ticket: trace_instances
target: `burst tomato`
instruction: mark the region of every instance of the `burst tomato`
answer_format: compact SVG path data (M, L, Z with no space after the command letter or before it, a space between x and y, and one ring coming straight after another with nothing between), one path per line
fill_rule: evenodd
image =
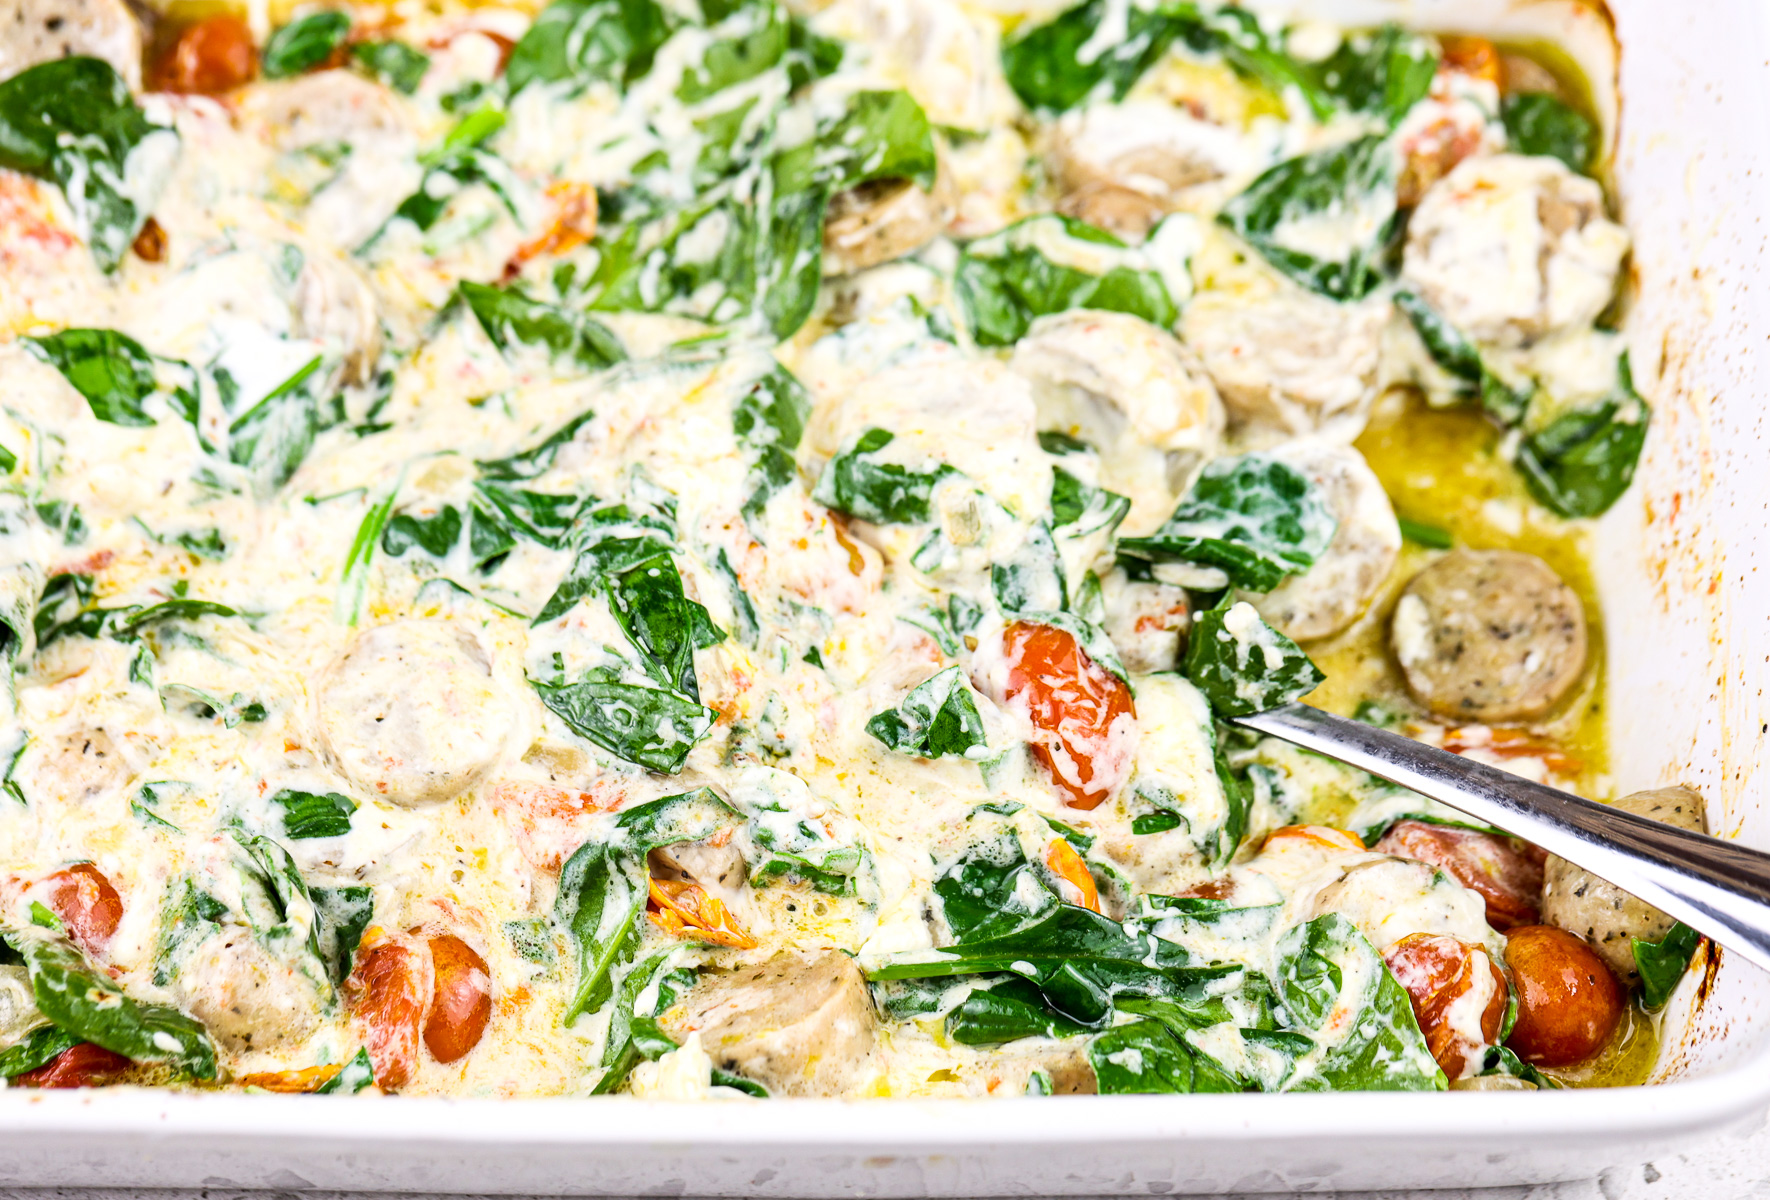
M1054 626L1021 621L1008 625L1003 637L1008 674L1003 699L1023 704L1034 727L1046 736L1031 746L1032 753L1050 773L1070 808L1095 809L1128 777L1135 753L1135 711L1129 687L1120 679L1092 660L1069 632Z

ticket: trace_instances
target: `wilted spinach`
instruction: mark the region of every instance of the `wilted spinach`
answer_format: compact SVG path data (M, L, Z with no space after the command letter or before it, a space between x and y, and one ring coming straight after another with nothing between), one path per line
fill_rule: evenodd
M297 840L346 836L350 831L352 817L358 805L348 797L335 792L315 793L283 788L271 797L271 803L281 807L285 836Z
M1351 34L1331 56L1310 68L1322 90L1350 111L1380 116L1393 128L1428 92L1439 65L1439 52L1430 40L1390 23L1373 31Z
M1278 586L1286 576L1307 570L1331 544L1338 523L1320 488L1291 466L1266 454L1256 453L1216 459L1207 464L1168 520L1148 537L1120 539L1117 547L1122 556L1156 562L1194 562L1222 569L1234 586L1264 593Z
M866 732L893 750L923 758L937 758L945 756L974 757L974 750L988 750L982 721L961 667L955 665L939 672L912 688L895 708L876 714L866 724Z
M151 214L137 204L159 181L146 177L159 166L144 156L137 159L132 178L131 157L150 137L176 137L172 131L152 124L131 97L127 84L110 64L98 58L75 56L39 63L0 83L0 165L53 183L61 189L99 267L108 272L116 268Z
M815 500L837 511L878 524L922 524L932 519L931 501L935 487L944 479L960 474L945 463L933 464L931 470L919 471L880 459L879 453L895 440L895 435L875 427L864 432L854 445L829 461L813 492Z
M1634 389L1627 353L1619 358L1617 382L1612 394L1594 406L1564 413L1525 438L1514 461L1533 497L1556 514L1570 518L1595 517L1607 511L1629 486L1646 438L1650 414L1645 402Z
M414 94L431 64L429 56L407 43L394 40L359 42L351 47L352 58L359 68L386 85L406 95Z
M753 529L770 497L793 479L797 470L793 454L801 441L811 409L810 395L793 375L777 363L748 388L735 406L732 418L733 431L740 445L756 455L748 474L748 492L740 510Z
M275 79L291 77L320 67L345 43L352 22L347 14L339 11L322 11L297 19L277 29L266 42L262 56L262 71L266 78Z
M1010 345L1022 338L1036 317L1075 308L1088 308L1132 314L1164 328L1172 325L1179 314L1159 274L1145 265L1141 255L1105 231L1064 215L1044 214L1023 219L999 233L972 242L963 250L953 282L971 334L981 346ZM1098 273L1074 264L1080 262L1107 267ZM1057 261L1047 255L1053 250L1071 261Z
M1648 1009L1658 1009L1668 1001L1672 992L1683 977L1702 938L1696 931L1679 921L1657 943L1631 937L1631 951L1642 982L1642 1002Z
M607 839L586 841L562 867L553 917L555 924L568 933L576 950L577 980L563 1021L569 1025L577 1016L598 1011L614 994L613 970L632 959L642 937L637 923L646 906L649 876L645 856L653 849L683 842L700 841L736 824L740 815L706 787L626 808L617 817Z
M1245 716L1287 703L1313 691L1326 678L1310 658L1290 639L1264 622L1250 604L1236 601L1230 592L1213 608L1197 614L1184 659L1183 672L1221 716Z
M1577 173L1589 175L1596 160L1598 142L1597 129L1588 117L1549 93L1512 93L1501 98L1501 115L1512 149L1519 154L1549 156L1559 159Z
M655 53L671 33L671 21L664 8L653 0L556 0L541 11L512 52L504 76L512 95L533 83L565 83L577 91L595 82L609 82L624 90L650 70Z
M150 426L155 421L142 407L150 397L164 393L173 409L194 423L198 404L194 372L183 361L159 359L131 338L111 329L69 328L50 335L23 337L24 346L36 357L55 367L86 400L95 418L123 426Z
M1246 241L1281 272L1308 289L1339 301L1361 300L1384 280L1390 247L1399 225L1395 196L1396 150L1387 139L1371 134L1344 144L1286 160L1267 170L1223 208L1216 219ZM1314 245L1301 249L1294 228L1311 223L1354 227L1342 250L1320 258ZM1324 240L1309 237L1304 244Z

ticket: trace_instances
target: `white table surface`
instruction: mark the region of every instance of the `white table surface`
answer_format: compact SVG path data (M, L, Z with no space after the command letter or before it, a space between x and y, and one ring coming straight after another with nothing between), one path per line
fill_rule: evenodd
M1594 1180L1515 1188L1425 1191L1338 1193L1339 1200L1748 1200L1770 1200L1770 1124L1761 1113L1681 1153L1649 1162L1626 1162L1613 1167ZM272 1200L386 1200L361 1193L309 1192L251 1192L221 1188L196 1191L162 1190L0 1189L0 1200ZM512 1200L486 1197L461 1200Z

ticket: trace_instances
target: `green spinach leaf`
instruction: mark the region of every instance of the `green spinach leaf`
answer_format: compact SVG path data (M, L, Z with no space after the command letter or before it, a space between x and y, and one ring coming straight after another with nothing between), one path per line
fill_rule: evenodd
M24 337L25 347L35 356L58 369L68 381L86 399L95 418L123 426L151 426L155 421L142 407L151 396L165 391L176 409L193 413L197 404L194 379L185 363L169 361L164 365L185 375L169 386L162 386L160 362L136 341L114 330L72 327L50 335Z
M1207 464L1172 515L1148 537L1120 539L1117 550L1123 556L1157 562L1192 562L1220 568L1228 575L1231 585L1257 592L1271 591L1288 575L1306 571L1330 546L1338 524L1321 490L1292 467L1268 455L1257 453L1216 459Z
M357 66L372 77L407 96L414 93L431 65L429 56L407 43L394 40L359 42L351 48L352 57Z
M271 797L271 803L282 807L284 832L288 838L299 840L346 836L350 831L352 817L358 805L347 796L333 792L319 794L283 788Z
M1559 159L1577 174L1590 174L1597 158L1598 142L1597 128L1589 118L1549 93L1513 93L1501 98L1501 117L1512 149L1520 154L1547 156Z
M671 20L657 0L556 0L541 11L512 52L504 77L512 95L533 83L565 83L578 90L597 82L610 82L623 90L650 71L656 52L671 33Z
M935 674L910 690L896 708L874 715L866 724L866 732L893 750L929 759L945 756L978 757L973 751L987 751L986 736L980 715L960 667L955 665Z
M1650 414L1646 403L1635 390L1626 352L1619 361L1617 386L1611 395L1595 406L1565 413L1525 438L1518 451L1516 465L1533 497L1553 512L1567 518L1596 517L1608 510L1630 485L1646 438Z
M1390 140L1369 134L1345 144L1286 160L1267 170L1222 209L1216 220L1240 236L1282 273L1309 289L1339 301L1361 300L1383 282L1390 248L1399 225L1395 194L1396 152Z
M754 530L769 499L796 477L797 469L793 455L800 443L811 411L810 396L796 378L777 364L753 384L738 401L733 413L733 430L740 444L756 455L748 475L748 492L740 510Z
M837 511L878 524L922 524L932 519L931 500L935 488L942 480L959 474L947 464L937 464L925 472L882 460L879 453L893 442L896 436L880 428L866 430L853 446L834 457L821 474L813 494L818 502Z
M1095 1072L1100 1094L1162 1094L1242 1091L1240 1083L1207 1057L1195 1054L1160 1021L1142 1020L1114 1027L1094 1037L1088 1047L1088 1058Z
M1658 1009L1668 1001L1672 992L1683 977L1701 940L1701 935L1679 921L1657 943L1631 937L1631 951L1642 982L1642 1002L1648 1009Z
M463 280L457 286L457 292L489 338L503 351L520 344L544 347L555 361L564 359L583 369L594 370L625 360L625 353L618 339L604 325L587 316L531 299L514 287L496 287Z
M360 1048L340 1071L315 1089L313 1094L320 1095L335 1094L354 1095L374 1085L373 1065L366 1049Z
M1251 605L1237 600L1228 592L1215 607L1197 615L1189 639L1183 665L1184 673L1220 716L1243 716L1273 708L1308 694L1323 682L1325 676L1295 643L1265 623Z
M1334 54L1313 68L1322 90L1350 111L1380 116L1393 128L1428 93L1439 63L1439 51L1429 39L1406 31L1394 24L1387 24L1374 31L1353 34L1344 41Z
M347 14L339 11L321 11L296 20L277 29L266 42L262 56L262 71L266 78L277 79L292 77L320 67L345 43L352 22Z
M0 1053L0 1077L11 1079L46 1065L67 1050L82 1043L83 1039L53 1024L37 1026Z
M176 135L151 123L131 97L127 84L110 64L98 58L75 56L39 63L0 83L0 165L53 183L61 189L98 265L106 272L114 271L150 215L138 202L158 187L156 155L131 156L151 137Z
M987 1045L1003 1043L1029 1037L1060 1038L1088 1032L1090 1027L1069 1019L1049 1009L1036 986L1016 977L1008 976L991 986L976 988L948 1015L945 1028L948 1037L964 1045Z
M319 954L334 985L340 988L351 972L355 956L363 935L373 917L373 889L365 886L343 886L332 888L310 888L310 895L317 917Z
M1171 327L1179 314L1159 273L1147 267L1140 252L1131 250L1111 234L1070 217L1046 214L1026 218L1002 231L970 243L961 255L953 283L974 340L985 346L1010 345L1019 340L1037 317L1077 307L1129 313L1164 328ZM1116 263L1099 272L1075 264L1093 267Z
M105 973L92 967L68 939L34 928L6 932L5 941L21 955L28 970L37 1007L55 1026L76 1037L138 1062L166 1064L183 1077L211 1081L217 1075L215 1046L201 1024L170 1007L134 1001Z

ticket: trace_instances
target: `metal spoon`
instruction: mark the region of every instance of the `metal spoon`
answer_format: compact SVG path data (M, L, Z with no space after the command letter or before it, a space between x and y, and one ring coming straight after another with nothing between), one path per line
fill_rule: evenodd
M1230 723L1277 738L1356 767L1442 803L1557 854L1657 908L1770 971L1770 854L1644 818L1539 784L1384 730L1294 702L1265 712L1232 719Z

